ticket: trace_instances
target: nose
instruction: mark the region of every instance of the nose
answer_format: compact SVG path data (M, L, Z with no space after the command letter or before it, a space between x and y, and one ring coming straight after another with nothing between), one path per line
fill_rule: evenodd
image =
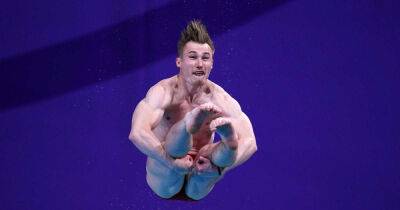
M197 62L197 68L201 69L203 66L204 65L202 59L198 59Z

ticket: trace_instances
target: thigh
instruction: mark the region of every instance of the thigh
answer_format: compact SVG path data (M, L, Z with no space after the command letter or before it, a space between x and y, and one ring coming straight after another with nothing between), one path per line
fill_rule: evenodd
M151 158L147 158L146 169L147 173L146 178L147 182L151 189L159 196L165 198L169 198L173 196L178 193L181 189L184 183L185 175L179 174L173 170L167 167L163 164L156 160Z

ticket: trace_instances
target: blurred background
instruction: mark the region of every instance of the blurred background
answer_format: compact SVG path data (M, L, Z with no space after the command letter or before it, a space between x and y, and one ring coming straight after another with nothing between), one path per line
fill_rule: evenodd
M279 210L308 209L341 210L370 209L400 210L400 102L399 98L400 66L400 2L392 0L334 1L301 0L195 1L180 0L136 1L86 0L34 1L17 0L0 2L0 205L2 209L269 209ZM145 157L128 139L133 109L149 88L161 79L175 75L178 71L175 65L176 47L180 32L192 18L201 19L207 26L216 46L215 63L210 79L220 85L238 101L253 123L259 149L251 159L226 175L202 201L164 200L152 193L145 180Z

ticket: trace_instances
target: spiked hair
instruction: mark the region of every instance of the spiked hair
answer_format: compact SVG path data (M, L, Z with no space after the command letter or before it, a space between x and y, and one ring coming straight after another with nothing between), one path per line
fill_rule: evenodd
M178 50L178 55L181 57L183 53L183 49L186 43L191 41L196 42L202 44L207 43L214 52L215 49L213 43L207 31L206 26L201 23L201 21L197 20L192 20L181 33L180 39L177 46Z

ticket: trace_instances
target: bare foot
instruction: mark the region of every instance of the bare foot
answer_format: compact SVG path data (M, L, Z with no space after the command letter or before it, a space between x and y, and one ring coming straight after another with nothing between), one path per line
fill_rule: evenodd
M186 119L186 128L188 132L192 134L196 133L200 129L202 124L204 123L207 118L212 117L216 117L220 115L221 115L221 111L218 107L211 103L205 103L195 108L191 111L187 113L185 117Z
M232 123L231 119L223 117L221 117L214 119L210 124L210 128L211 132L216 132L221 136L222 140L226 145L232 149L238 148L237 147L237 139Z

